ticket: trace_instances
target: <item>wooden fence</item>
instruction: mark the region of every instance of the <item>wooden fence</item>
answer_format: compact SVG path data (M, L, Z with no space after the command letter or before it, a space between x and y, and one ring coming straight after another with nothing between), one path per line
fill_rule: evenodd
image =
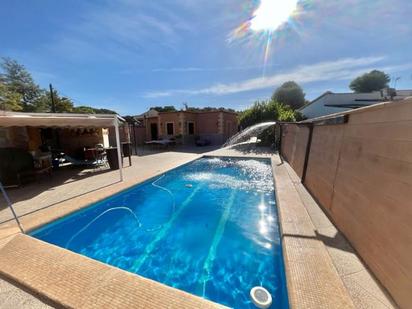
M347 238L359 254L400 306L406 308L412 304L412 99L399 102L384 103L340 114L338 118L321 118L311 122L282 125L281 154L303 180L305 186Z

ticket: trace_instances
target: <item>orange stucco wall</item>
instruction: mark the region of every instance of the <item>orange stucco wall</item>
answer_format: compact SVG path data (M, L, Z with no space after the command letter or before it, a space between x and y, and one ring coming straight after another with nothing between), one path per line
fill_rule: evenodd
M196 116L198 116L197 124L198 122L198 133L201 134L218 134L218 120L219 112L209 112L207 113L200 113Z
M160 129L159 134L160 136L165 138L175 136L179 134L181 129L182 124L179 118L179 112L173 112L171 113L159 113L159 116L158 116L160 124ZM168 123L173 123L174 127L174 133L173 135L169 135L167 134L166 125Z
M224 128L223 133L224 131L224 138L227 139L232 136L238 132L238 121L237 116L236 114L228 113L223 113Z
M158 116L145 119L145 133L146 135L145 140L147 141L152 139L150 128L151 123L156 123L158 126L159 138L167 138L176 137L177 135L182 136L182 142L187 144L194 143L196 137L200 137L208 139L214 144L219 144L224 142L229 137L237 132L238 124L236 114L216 111L217 112L197 112L182 111L178 112L160 112ZM167 123L174 123L174 132L173 136L167 134L166 127ZM194 135L188 135L188 123L193 121L194 127Z
M146 128L144 127L136 127L132 128L130 133L132 142L135 144L139 145L143 145L146 140ZM134 129L134 133L133 131Z

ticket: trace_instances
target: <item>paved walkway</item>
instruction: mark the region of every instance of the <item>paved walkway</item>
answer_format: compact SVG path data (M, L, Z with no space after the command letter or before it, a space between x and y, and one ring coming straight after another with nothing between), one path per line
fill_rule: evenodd
M0 308L5 309L40 309L53 308L30 294L18 288L14 285L4 280L0 280Z

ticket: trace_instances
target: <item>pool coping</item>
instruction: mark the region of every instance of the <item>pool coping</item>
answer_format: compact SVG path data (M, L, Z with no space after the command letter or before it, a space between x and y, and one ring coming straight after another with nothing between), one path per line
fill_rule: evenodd
M182 166L202 157L266 158L271 160L282 241L282 249L287 281L289 303L292 308L317 308L322 307L353 308L352 302L330 259L323 244L311 238L296 238L296 235L312 237L314 233L314 228L304 207L278 155L273 156L241 155L212 155L200 155L170 169L157 173L138 181L132 181L116 184L111 187L94 192L69 201L63 202L29 217L22 217L21 221L28 231L32 231L52 221L62 218L111 196ZM46 256L42 262L51 265L56 264L56 257L67 256L71 260L79 260L77 267L82 268L86 264L93 268L98 264L102 267L108 267L118 276L122 276L119 272L128 274L122 286L127 291L134 291L137 285L141 287L146 285L147 280L152 283L151 288L155 290L162 290L165 286L176 293L167 294L170 300L178 301L180 309L185 306L185 299L187 307L193 307L193 297L200 307L222 307L222 305L216 304L194 295L169 287L157 282L121 270L25 235L19 235L17 228L12 226L5 230L10 234L3 237L9 236L1 249L1 232L0 236L0 274L5 277L29 289L36 295L50 299L58 305L66 305L71 296L64 295L71 289L71 278L65 278L66 289L55 292L52 286L48 286L43 282L49 274L37 271L35 265L42 269L38 264L36 257L40 252L49 252L49 261ZM35 280L28 282L27 273L36 272ZM67 277L70 273L59 261L59 263ZM83 280L92 280L99 277L95 275ZM30 247L36 253L30 255ZM103 288L102 294L109 292ZM15 268L17 260L20 267ZM173 295L177 296L179 300L174 299ZM172 301L169 307L174 308ZM145 302L146 307L151 304ZM183 303L179 301L182 297ZM136 307L129 303L129 306ZM9 235L18 235L13 237ZM31 257L29 261L27 256Z
M325 246L316 236L315 227L289 175L286 165L278 155L271 158L276 196L276 203L278 212L283 256L285 267L289 304L291 308L355 308L352 299L340 277Z

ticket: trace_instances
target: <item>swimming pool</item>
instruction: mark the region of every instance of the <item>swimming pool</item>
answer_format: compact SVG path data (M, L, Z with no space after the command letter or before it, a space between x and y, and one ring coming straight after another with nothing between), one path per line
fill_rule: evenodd
M263 286L271 293L273 300L272 308L288 308L288 303L271 165L269 159L203 157L108 198L32 232L32 236L86 256L228 306L238 308L254 308L249 296L250 290L255 286Z

